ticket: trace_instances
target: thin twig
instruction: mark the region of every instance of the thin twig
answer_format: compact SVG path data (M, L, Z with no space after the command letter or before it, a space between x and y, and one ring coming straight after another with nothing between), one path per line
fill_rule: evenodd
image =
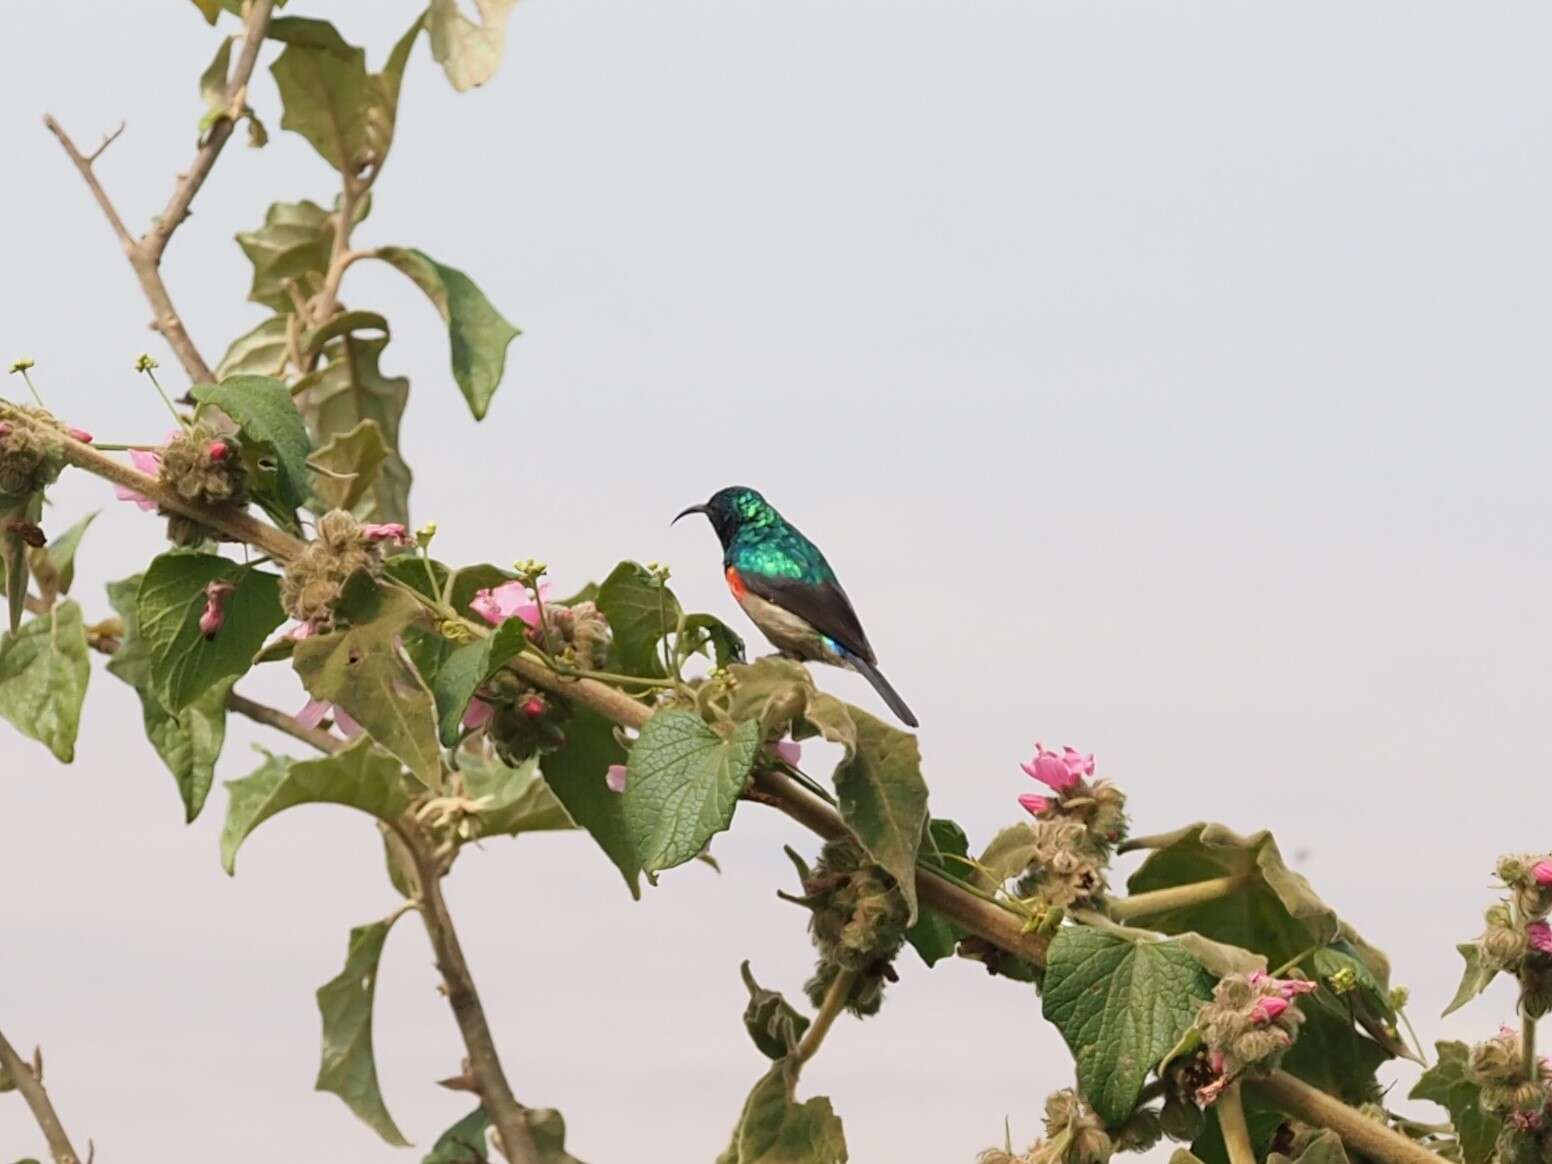
M320 727L310 727L300 722L296 717L232 692L228 699L228 708L258 723L275 729L328 754L336 753L347 746L347 742Z
M844 1008L858 977L857 972L852 970L840 970L827 990L815 1019L802 1038L796 1051L798 1062L806 1063L818 1051L834 1022Z
M275 0L253 0L246 19L243 49L227 86L225 114L218 118L203 141L192 164L181 174L164 211L140 240L130 232L94 173L93 162L123 130L122 124L90 155L83 154L53 116L45 116L45 124L59 141L94 196L122 246L153 311L152 327L166 338L192 383L207 383L215 379L211 369L191 339L160 273L161 258L173 233L189 213L192 201L208 176L245 107L245 95L272 12Z
M21 1058L0 1032L0 1067L12 1081L31 1111L45 1138L56 1164L80 1164L81 1158L75 1151L42 1083L41 1074Z
M504 1152L511 1164L541 1164L523 1106L515 1098L500 1062L486 1016L441 889L441 873L428 845L419 833L401 829L395 832L407 847L413 861L422 896L421 916L443 980L445 992L468 1052L468 1073L497 1132Z
M88 164L94 163L106 150L125 130L127 122L121 119L119 125L112 131L104 136L100 144L91 154L87 155L85 159Z

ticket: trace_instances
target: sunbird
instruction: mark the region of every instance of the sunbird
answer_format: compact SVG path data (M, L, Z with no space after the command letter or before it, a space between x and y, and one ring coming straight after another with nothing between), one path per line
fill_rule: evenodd
M706 503L687 507L672 520L696 513L707 515L722 545L725 578L738 604L781 654L802 661L817 661L854 670L866 678L899 719L914 729L919 723L907 705L879 671L876 658L851 603L827 560L818 548L751 487L734 486L718 490Z

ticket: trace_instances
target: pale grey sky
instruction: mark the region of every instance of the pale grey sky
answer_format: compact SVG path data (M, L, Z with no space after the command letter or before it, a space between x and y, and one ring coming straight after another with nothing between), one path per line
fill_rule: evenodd
M1013 819L1032 740L1081 745L1129 792L1139 833L1214 818L1246 831L1269 825L1327 900L1393 957L1424 1038L1489 1034L1513 1006L1503 991L1440 1023L1458 971L1452 944L1477 932L1497 852L1547 846L1552 560L1545 446L1552 420L1544 321L1552 310L1547 6L1533 3L946 2L525 0L514 13L506 64L489 88L458 97L417 47L395 147L361 241L413 245L469 272L524 332L487 424L474 426L456 397L439 320L400 275L358 266L344 294L394 322L386 367L414 380L406 439L418 519L436 518L451 560L545 558L564 588L631 556L669 562L685 601L738 622L709 531L666 521L723 483L756 484L829 552L890 675L920 716L933 805L981 842ZM223 790L190 829L141 730L134 695L98 668L75 766L0 730L0 1026L19 1044L44 1043L51 1091L79 1143L94 1137L102 1160L405 1161L312 1084L318 1060L314 989L339 970L348 929L393 907L370 825L340 810L298 811L264 828L229 881L216 863ZM725 870L679 869L636 905L584 836L499 841L461 861L448 890L518 1095L565 1112L573 1152L591 1164L711 1160L763 1064L740 1026L742 958L764 983L797 993L812 961L780 845L811 839L749 806L715 848ZM148 347L179 382L108 229L40 120L50 110L84 143L127 118L100 171L128 219L143 227L194 148L198 77L217 41L188 3L9 1L0 100L7 238L0 287L0 356L30 355L55 410L111 440L157 438L166 420L129 365ZM1044 1093L1070 1082L1070 1061L1031 991L954 962L927 974L909 951L880 1018L838 1025L803 1086L834 1097L856 1160L965 1161L1002 1132L1032 1136ZM332 197L331 170L279 124L267 72L253 95L275 136L266 152L230 149L168 253L167 280L208 359L259 318L233 232L256 226L271 200ZM471 1105L430 1083L456 1069L460 1048L414 923L390 938L378 999L378 1060L390 1109L421 1150ZM90 616L107 613L101 583L131 573L157 546L157 524L75 474L55 494L60 520L101 505L76 586ZM417 4L293 1L383 57ZM0 1097L0 1158L43 1148L16 1097ZM234 721L221 776L246 774L256 733ZM276 668L249 692L289 707L301 691ZM824 673L822 682L872 708L861 680Z

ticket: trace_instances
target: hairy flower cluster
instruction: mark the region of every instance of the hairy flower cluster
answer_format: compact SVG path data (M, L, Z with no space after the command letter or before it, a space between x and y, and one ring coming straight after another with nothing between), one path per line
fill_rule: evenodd
M1537 1062L1536 1078L1527 1080L1522 1044L1518 1033L1504 1026L1495 1037L1472 1046L1467 1065L1469 1076L1479 1089L1479 1101L1483 1110L1504 1121L1497 1147L1497 1158L1507 1164L1544 1164L1552 1159L1552 1067L1544 1058Z
M1260 972L1228 974L1216 986L1213 998L1199 1012L1196 1026L1204 1042L1211 1079L1197 1089L1196 1099L1203 1104L1213 1102L1224 1087L1248 1070L1272 1070L1295 1040L1304 1016L1293 1000L1318 988L1316 982L1278 979Z
M515 617L529 627L528 637L571 665L586 669L600 669L605 661L611 639L608 623L593 601L580 601L568 606L549 602L549 584L540 583L537 593L524 581L518 580L477 592L470 604L473 611L492 625L499 625Z
M504 763L514 767L537 754L558 749L565 742L564 725L572 716L569 704L555 695L530 686L510 671L502 670L483 685L463 721L466 728L484 728Z
M63 467L62 444L53 433L64 430L51 415L41 408L17 405L10 407L38 424L0 420L0 495L26 495L43 489L55 481Z
M1065 910L1077 905L1084 905L1103 895L1106 888L1105 871L1109 862L1109 847L1095 844L1092 835L1081 821L1057 818L1035 822L1030 826L1031 834L1030 863L1016 886L1020 899L1036 899L1047 909Z
M1486 927L1477 942L1484 967L1517 974L1522 982L1522 1006L1531 1017L1540 1017L1552 1010L1552 928L1547 919L1552 909L1552 855L1506 855L1498 861L1497 874L1508 895L1485 911Z
M910 910L893 877L881 867L870 863L853 840L842 839L827 841L813 870L800 864L804 895L790 899L811 909L810 932L820 960L814 976L805 986L813 1005L820 1006L834 979L842 972L853 972L857 977L847 1000L847 1008L859 1016L875 1014L881 1003L884 985L895 978L891 963L903 945Z
M348 580L360 570L375 576L380 573L382 560L380 547L382 540L372 538L374 527L362 525L348 512L336 509L324 514L317 522L315 537L286 568L281 588L281 600L286 612L313 631L326 632L334 627L334 610Z
M1088 1104L1071 1088L1050 1094L1045 1103L1044 1136L1019 1156L1002 1149L988 1149L980 1154L977 1164L1106 1164L1117 1151L1145 1151L1156 1143L1160 1136L1159 1116L1150 1109L1139 1109L1120 1128L1108 1129Z
M1054 796L1026 794L1019 797L1020 804L1040 820L1060 819L1078 821L1089 832L1097 846L1113 846L1126 838L1125 795L1108 780L1091 781L1096 766L1093 754L1085 755L1068 746L1060 753L1048 750L1037 741L1035 759L1020 765L1026 775L1047 785Z

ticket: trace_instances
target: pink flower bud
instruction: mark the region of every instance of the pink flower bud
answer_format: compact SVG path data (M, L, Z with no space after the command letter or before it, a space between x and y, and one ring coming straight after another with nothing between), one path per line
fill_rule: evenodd
M371 523L363 524L361 529L368 542L374 544L384 541L392 541L398 544L404 544L410 540L406 527L401 523L391 522L389 523Z
M1527 924L1526 933L1530 947L1538 952L1552 954L1552 927L1545 920L1538 920Z
M213 639L224 624L224 607L227 600L236 588L234 583L224 580L217 580L208 584L205 590L206 604L198 623L201 634L208 640Z
M488 725L494 714L494 708L489 704L475 697L470 702L462 721L463 727L470 731L478 730Z
M527 698L519 705L522 713L530 718L538 718L546 712L546 704L542 698L536 695Z
M782 761L793 767L797 767L801 757L801 747L798 743L788 739L784 739L771 745L772 752Z
M1552 886L1552 859L1544 859L1531 866L1531 875L1538 885L1543 887Z
M625 790L627 780L628 770L626 766L621 764L613 764L607 767L606 776L606 785L612 792L621 793Z
M8 422L0 421L0 440L6 437L12 432L12 425Z
M224 462L230 454L231 446L225 440L217 439L211 441L207 446L207 455L212 462Z
M1023 794L1018 797L1018 803L1032 815L1039 816L1050 809L1053 802L1048 798L1033 794Z
M1518 1130L1522 1132L1531 1132L1538 1131L1542 1125L1542 1114L1538 1111L1517 1111L1510 1112L1509 1119L1510 1123Z
M1266 1025L1274 1020L1289 1008L1290 1003L1283 998L1275 996L1267 996L1257 1000L1250 1012L1250 1019L1258 1025Z
M94 437L88 432L79 428L71 426L67 426L67 432L74 440L84 443L92 443Z
M1094 763L1092 756L1084 757L1071 748L1066 748L1062 755L1046 750L1043 745L1036 742L1037 754L1033 761L1020 765L1026 774L1046 784L1055 791L1064 792L1076 785L1083 776L1093 771Z

